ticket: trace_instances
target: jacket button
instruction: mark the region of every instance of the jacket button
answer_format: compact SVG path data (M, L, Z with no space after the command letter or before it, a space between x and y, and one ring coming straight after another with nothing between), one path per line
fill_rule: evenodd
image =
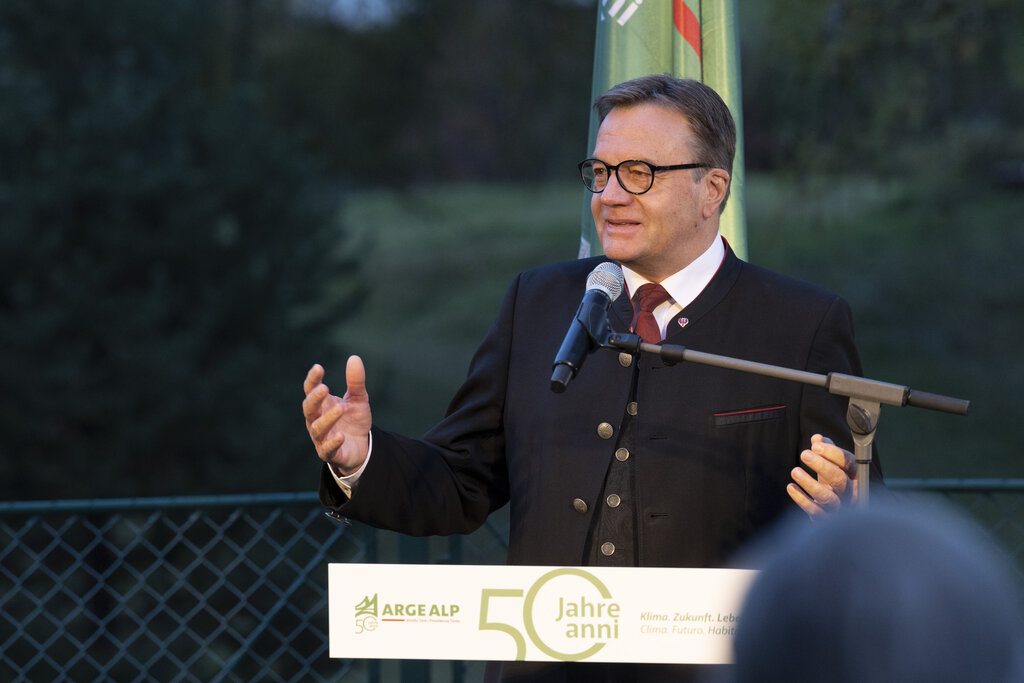
M609 542L606 542L601 545L601 551L603 555L608 556L613 555L615 551L615 547L613 543Z
M638 413L638 402L630 402L627 406L627 413L632 416L636 416Z
M614 429L611 424L606 422L603 422L598 425L597 432L600 438L605 439L610 439L614 434Z
M615 452L615 458L620 462L624 461L628 459L630 455L628 449L624 448L618 448Z
M573 502L573 506L576 511L580 513L586 513L588 509L587 503L583 500L579 498L575 498Z
M633 358L631 354L623 352L620 352L618 358L619 362L622 367L630 367L632 363Z
M615 508L619 506L621 502L621 498L616 494L610 494L606 499L607 505L612 508Z

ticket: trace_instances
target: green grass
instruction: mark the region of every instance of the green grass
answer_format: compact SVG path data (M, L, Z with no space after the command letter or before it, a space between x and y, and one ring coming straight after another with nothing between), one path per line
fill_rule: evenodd
M375 422L411 434L421 434L442 416L447 403L464 376L472 354L496 313L507 288L516 273L539 263L575 258L579 247L581 187L572 186L548 187L462 185L418 188L403 192L369 191L352 196L342 222L354 234L354 243L368 243L362 263L371 293L362 311L341 323L336 340L344 354L357 353L366 361Z
M865 372L869 377L972 400L972 414L965 418L911 408L883 407L878 432L879 451L887 475L902 477L1024 477L1024 460L1016 455L1024 423L1015 390L1024 383L1024 363L1017 354L1024 326L1024 270L1017 265L1024 250L1020 195L966 186L939 193L868 178L793 180L753 175L746 182L750 260L837 291L852 303ZM341 354L358 353L366 359L376 423L415 435L436 422L463 376L471 355L496 312L507 285L517 272L536 264L576 257L580 228L581 188L567 186L471 185L414 188L403 192L376 190L352 195L343 220L356 239L370 296L365 308L348 317L341 313L335 342ZM341 367L328 368L328 377L340 390Z
M1020 477L1024 472L1024 462L1016 452L1024 427L1016 389L1024 383L1024 362L1018 353L1024 325L1024 271L1019 264L1024 247L1020 216L1021 195L966 184L939 192L863 179L821 179L803 184L769 177L749 181L748 228L753 260L832 289L847 298L853 307L866 376L909 386L913 389L971 399L971 414L965 418L911 408L883 407L877 435L886 472L893 476Z

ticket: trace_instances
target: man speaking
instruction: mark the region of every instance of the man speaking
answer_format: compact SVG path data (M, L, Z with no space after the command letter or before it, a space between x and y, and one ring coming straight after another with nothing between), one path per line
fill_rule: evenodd
M413 535L470 533L494 510L510 504L509 564L722 567L744 543L794 503L813 517L849 504L855 492L855 468L845 418L846 400L817 387L696 364L667 365L655 354L601 350L590 355L561 392L552 391L553 362L566 341L566 329L588 292L588 276L604 261L621 265L623 293L608 297L607 324L615 331L632 331L651 343L667 342L712 353L817 373L861 374L848 304L833 294L739 260L719 232L719 216L728 198L737 131L722 98L700 82L656 74L618 84L594 103L601 121L594 150L579 166L605 256L538 267L520 274L513 282L444 419L421 440L406 438L373 425L364 367L357 355L348 359L344 396L329 393L322 366L314 365L305 379L303 409L309 434L323 463L319 496L325 505L369 525ZM487 679L520 681L691 680L695 667L517 662L492 664Z

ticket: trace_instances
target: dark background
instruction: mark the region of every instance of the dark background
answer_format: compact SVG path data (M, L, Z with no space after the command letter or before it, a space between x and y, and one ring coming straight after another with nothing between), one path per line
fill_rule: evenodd
M561 0L350 2L345 15L316 0L107 0L4 0L0 16L0 498L27 499L304 490L315 486L316 466L300 414L302 376L315 360L339 373L348 352L365 352L379 379L374 408L395 428L418 431L435 419L460 376L510 274L542 260L573 258L579 233L575 164L585 153L597 2ZM870 376L974 400L971 418L911 414L911 409L884 409L879 437L888 471L901 476L1022 476L1020 407L1024 228L1024 5L1016 1L862 0L739 0L750 259L837 290L854 304L866 371ZM367 299L400 283L386 313L401 325L467 312L435 356L416 350L392 360ZM445 380L429 392L395 378L402 363L433 366ZM437 258L452 281L415 268ZM567 205L560 229L542 224ZM487 293L480 300L460 294L465 288Z

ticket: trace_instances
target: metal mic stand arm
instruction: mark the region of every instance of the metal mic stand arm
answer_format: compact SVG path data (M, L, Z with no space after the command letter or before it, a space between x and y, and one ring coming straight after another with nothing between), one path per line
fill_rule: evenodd
M691 350L679 345L646 343L638 335L612 332L601 347L628 351L634 353L641 351L658 354L665 362L689 361L823 387L831 394L845 396L850 399L846 418L854 440L857 469L857 493L859 505L866 505L869 497L869 480L874 435L880 415L881 403L900 406L909 405L966 416L970 401L928 393L911 391L908 387L835 372L825 375Z

